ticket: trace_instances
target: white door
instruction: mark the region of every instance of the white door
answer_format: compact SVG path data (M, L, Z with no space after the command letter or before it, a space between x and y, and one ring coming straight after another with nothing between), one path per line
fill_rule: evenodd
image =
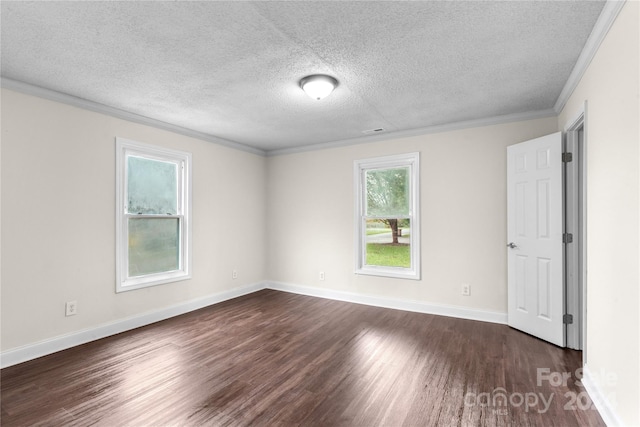
M564 311L563 256L563 200L562 133L553 134L507 147L507 170L508 272L508 322L510 326L560 346L565 346L563 317Z

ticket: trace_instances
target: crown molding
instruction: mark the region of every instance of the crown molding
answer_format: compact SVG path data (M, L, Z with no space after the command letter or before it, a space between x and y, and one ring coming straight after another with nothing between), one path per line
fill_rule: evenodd
M46 99L62 103L129 121L165 130L186 136L195 138L227 147L263 156L267 153L260 149L193 130L116 108L34 85L8 78L2 77L1 84L3 88Z
M581 80L588 67L618 15L627 0L608 0L605 4L584 46L580 55L554 106L554 111L558 114L561 112L569 98Z
M267 151L175 125L70 95L12 79L3 77L0 81L2 87L8 89L81 108L137 123L169 131L235 149L263 156L274 156L346 146L421 135L508 123L557 116L556 112L552 109L512 114L445 124L366 136L303 146L271 150Z
M362 137L289 148L271 150L266 152L267 157L282 155L293 154L305 152L374 142L386 140L403 138L472 128L503 124L512 122L532 120L557 116L555 109L549 109L541 110L497 116L432 126L392 132L388 132Z
M579 57L553 108L549 109L465 121L373 135L309 145L271 150L267 151L186 128L66 94L16 80L3 77L0 82L2 87L8 89L66 104L137 123L169 131L235 149L263 156L274 156L298 153L401 138L479 127L557 116L562 110L581 79L625 3L627 0L607 0L595 25Z

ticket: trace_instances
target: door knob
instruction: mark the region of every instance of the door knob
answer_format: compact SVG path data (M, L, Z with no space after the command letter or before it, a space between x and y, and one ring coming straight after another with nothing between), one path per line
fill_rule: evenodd
M519 247L513 242L509 242L511 243L507 244L507 248L508 246L511 249L515 249Z

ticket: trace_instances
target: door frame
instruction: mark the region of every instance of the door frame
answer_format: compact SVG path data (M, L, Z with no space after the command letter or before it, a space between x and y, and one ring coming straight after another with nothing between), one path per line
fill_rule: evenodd
M573 315L574 327L566 324L566 346L573 349L582 350L582 363L585 364L587 359L586 346L587 330L587 198L587 102L585 101L573 117L564 127L565 143L565 150L574 152L574 159L573 170L568 168L565 172L565 204L573 200L573 218L568 218L565 208L565 225L572 227L566 232L572 232L574 236L571 251L565 246L565 290L566 312ZM570 133L582 131L581 135L577 134L575 138L570 138ZM572 261L566 258L572 256Z

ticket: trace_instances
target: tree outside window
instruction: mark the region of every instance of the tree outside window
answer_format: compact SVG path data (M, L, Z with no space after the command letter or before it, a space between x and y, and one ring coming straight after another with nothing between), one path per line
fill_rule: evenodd
M356 273L409 278L419 278L419 249L417 229L419 156L417 152L411 154L356 161L355 168L356 193L358 198L357 207L357 264Z

